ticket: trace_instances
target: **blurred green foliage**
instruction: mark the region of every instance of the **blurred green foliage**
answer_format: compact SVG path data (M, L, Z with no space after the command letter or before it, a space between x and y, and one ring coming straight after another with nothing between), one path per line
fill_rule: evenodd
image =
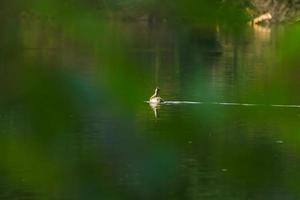
M159 85L167 99L214 101L235 101L245 103L278 104L300 104L298 78L299 26L295 25L271 30L248 27L244 1L200 1L192 0L184 1L128 0L124 1L94 0L85 1L75 0L47 0L43 1L32 0L28 1L1 1L0 6L0 66L0 178L0 199L229 199L233 196L242 199L261 197L271 198L277 195L275 189L284 188L281 194L288 194L291 200L299 197L299 119L298 110L275 110L264 107L239 107L205 106L161 107L162 119L154 119L152 111L143 101L147 100L154 88ZM288 144L282 147L273 141L281 140Z

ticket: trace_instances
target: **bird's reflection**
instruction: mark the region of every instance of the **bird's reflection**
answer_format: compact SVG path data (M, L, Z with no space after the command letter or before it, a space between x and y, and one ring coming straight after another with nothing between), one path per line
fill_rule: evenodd
M155 116L155 118L159 118L159 114L160 104L156 103L149 103L149 104L153 111Z

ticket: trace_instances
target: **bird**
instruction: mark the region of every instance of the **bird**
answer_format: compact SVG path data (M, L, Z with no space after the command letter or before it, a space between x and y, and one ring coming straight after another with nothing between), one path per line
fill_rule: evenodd
M150 97L149 102L150 103L155 104L159 104L165 101L159 96L160 88L158 87L156 87L154 94Z

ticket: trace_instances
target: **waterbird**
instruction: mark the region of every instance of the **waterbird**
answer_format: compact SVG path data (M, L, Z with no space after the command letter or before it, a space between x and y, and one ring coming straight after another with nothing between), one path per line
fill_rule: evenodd
M160 88L158 87L156 87L154 94L150 97L149 102L149 103L154 104L159 104L165 101L159 96Z

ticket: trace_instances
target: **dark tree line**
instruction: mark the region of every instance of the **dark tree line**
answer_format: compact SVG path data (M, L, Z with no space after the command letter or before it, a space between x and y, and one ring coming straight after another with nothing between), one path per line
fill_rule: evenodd
M79 14L83 9L87 12L97 12L106 14L109 16L116 16L124 19L139 20L147 20L151 22L158 22L166 20L173 21L179 21L204 22L213 23L217 21L232 24L246 22L256 17L265 13L269 13L273 16L271 22L278 23L276 22L295 21L300 20L300 0L201 0L203 1L195 0L109 0L89 0L85 1L81 0L65 0L61 1L57 0L50 0L38 1L30 0L25 2L20 0L12 1L4 0L0 2L0 15L15 14L25 12L34 13L36 8L42 8L42 13L48 10L50 14L56 14L60 12L64 17L69 12ZM75 8L75 12L71 10Z

